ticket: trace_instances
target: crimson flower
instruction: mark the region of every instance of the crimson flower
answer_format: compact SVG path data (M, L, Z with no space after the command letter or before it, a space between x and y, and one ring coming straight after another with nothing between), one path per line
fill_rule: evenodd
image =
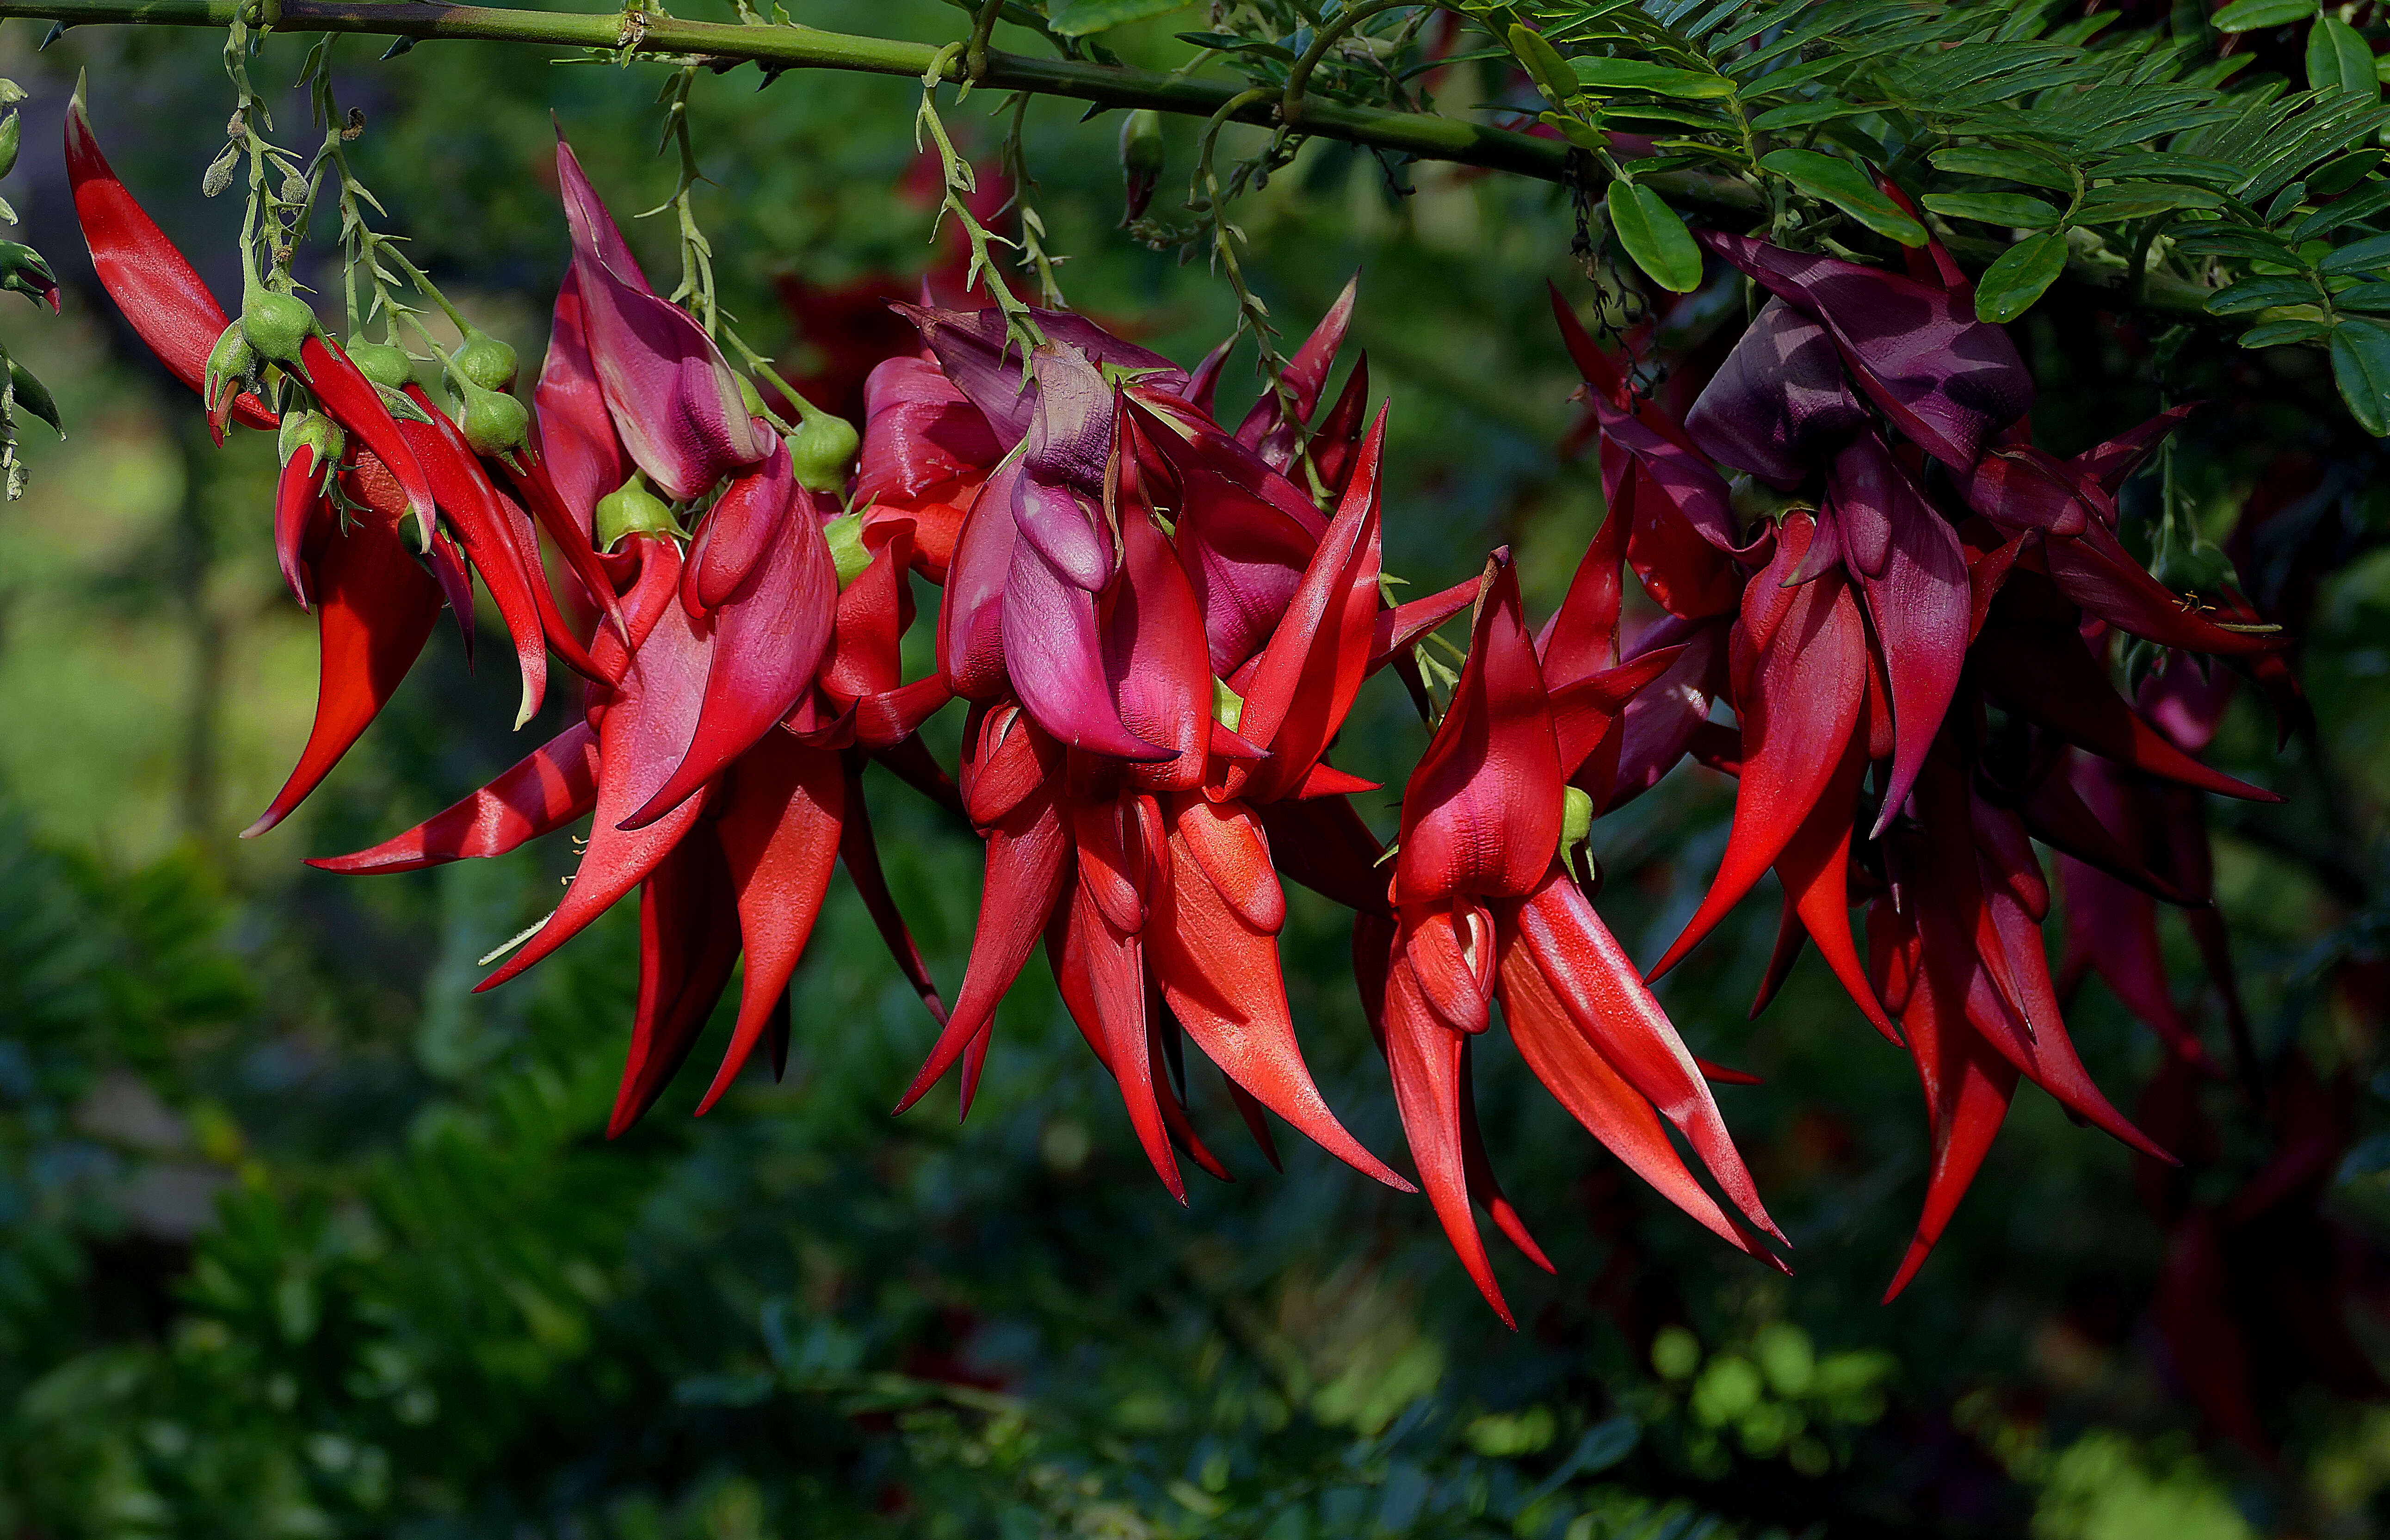
M1769 1256L1745 1224L1780 1239L1695 1061L1583 892L1562 842L1573 775L1615 726L1625 701L1673 661L1661 653L1550 689L1521 610L1515 571L1498 553L1483 589L1467 662L1433 742L1407 783L1391 892L1397 917L1382 992L1382 1038L1407 1136L1432 1202L1471 1277L1505 1322L1511 1320L1470 1211L1473 1198L1538 1266L1550 1266L1495 1181L1478 1136L1469 1090L1471 1048L1498 998L1512 1038L1537 1077L1596 1137L1680 1208L1741 1249ZM1729 1214L1691 1176L1668 1139L1668 1126L1682 1134L1734 1207Z

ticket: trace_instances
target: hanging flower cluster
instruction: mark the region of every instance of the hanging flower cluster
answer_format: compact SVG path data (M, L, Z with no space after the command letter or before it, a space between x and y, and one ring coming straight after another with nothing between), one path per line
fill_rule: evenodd
M1589 828L1690 756L1740 776L1733 830L1708 897L1654 973L1679 961L1772 867L1787 910L1763 1000L1811 939L1869 1021L1913 1056L1927 1097L1934 1175L1902 1287L1948 1220L2024 1076L2118 1138L2162 1154L2101 1096L2070 1045L2040 937L2049 896L2034 838L2069 857L2068 879L2196 905L2205 867L2121 776L2263 798L2199 764L2159 698L2141 714L2108 684L2108 637L2263 662L2276 642L2244 610L2191 609L2135 563L2116 536L2115 491L2180 414L2063 462L2024 436L2030 379L1941 253L1907 277L1722 235L1703 238L1772 297L1681 425L1638 392L1555 300L1566 343L1588 380L1611 512L1554 616L1531 627L1507 552L1465 584L1397 607L1381 597L1383 409L1370 416L1365 359L1321 410L1355 300L1348 290L1233 430L1212 405L1225 346L1191 374L1073 314L904 307L920 344L870 373L859 450L815 414L787 435L700 319L651 286L568 148L557 161L572 251L529 410L511 395L512 354L478 333L443 361L447 400L434 400L394 345L332 340L302 301L252 285L233 321L109 171L78 105L67 126L77 205L103 281L149 346L227 423L279 430L284 467L273 523L283 573L321 627L320 705L299 766L251 833L283 819L357 739L421 650L444 604L469 632L474 581L488 589L522 671L524 722L545 700L550 651L585 680L570 725L485 788L383 844L314 866L385 874L505 853L587 816L591 831L564 897L480 986L520 976L636 890L641 977L613 1134L653 1105L745 958L735 1029L700 1111L718 1099L760 1044L785 1061L791 980L840 859L941 1031L899 1111L953 1071L969 1110L1002 998L1039 945L1161 1181L1184 1199L1178 1155L1224 1175L1165 1070L1192 1040L1274 1161L1270 1113L1390 1187L1414 1186L1347 1133L1307 1069L1277 949L1289 878L1354 910L1354 969L1423 1191L1484 1297L1509 1320L1474 1211L1549 1267L1488 1164L1471 1094L1472 1046L1498 1015L1532 1072L1593 1136L1699 1224L1775 1266L1781 1243L1708 1084L1734 1075L1695 1059L1598 911ZM889 898L858 784L872 760L966 815L985 844L983 898L968 969L949 1011ZM1350 800L1375 788L1330 760L1364 681L1468 610L1471 644L1385 848ZM2204 1065L2141 950L2092 938L2088 955L2188 1059ZM914 573L939 586L933 674L903 677ZM952 779L917 730L954 699L969 712ZM1622 635L1628 568L1664 618Z

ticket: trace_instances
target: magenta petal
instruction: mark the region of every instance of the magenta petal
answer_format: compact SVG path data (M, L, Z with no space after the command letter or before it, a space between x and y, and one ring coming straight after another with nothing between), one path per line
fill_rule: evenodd
M1296 437L1316 409L1346 333L1357 292L1357 272L1283 369L1282 377L1292 404L1292 417L1286 416L1277 391L1268 391L1252 407L1233 435L1238 441L1255 450L1272 468L1283 470L1292 463Z
M1683 758L1707 719L1725 669L1728 624L1723 618L1690 622L1670 615L1650 627L1625 651L1628 661L1672 648L1681 648L1668 670L1636 693L1620 717L1620 759L1607 800L1597 797L1600 812L1611 811L1650 789Z
M671 499L695 499L728 471L764 458L771 447L769 434L758 432L744 405L736 377L696 319L675 305L632 286L585 252L576 256L592 357L617 432L635 462Z
M692 796L787 716L810 689L830 638L838 591L834 562L818 523L801 503L785 506L759 567L714 612L712 654L700 711L687 751L666 783L623 824L628 829L646 826Z
M2024 417L2033 399L2032 379L2003 328L1975 319L1971 296L1908 277L1823 256L1791 252L1747 237L1703 230L1698 238L1782 300L1826 327L1853 378L1902 432L1958 471L1971 468L1992 435Z
M1843 524L1846 562L1857 571L1883 660L1893 707L1895 748L1892 772L1875 832L1881 835L1906 800L1957 689L1971 632L1971 599L1965 557L1956 530L1928 504L1878 437L1870 432L1838 455L1829 478L1833 506Z
M1016 694L1039 726L1067 746L1131 761L1150 763L1173 756L1133 734L1121 721L1106 672L1094 596L1066 582L1033 545L1022 541L1014 545L1009 578L1000 594L1004 663Z
M855 492L858 506L887 499L908 501L968 473L994 466L1004 455L984 417L931 360L909 356L886 359L872 370L866 383L866 418Z
M1113 533L1102 506L1106 466L1111 450L1117 412L1114 396L1094 366L1072 349L1054 347L1039 350L1033 361L1038 392L1011 506L1022 534L1066 582L1093 593L1106 587L1115 568Z
M940 673L955 694L968 699L988 699L1006 688L1006 663L1001 615L1006 586L1010 578L1019 542L1017 522L1011 512L1012 492L1022 469L1016 460L995 472L961 524L939 610L937 642Z
M533 394L535 433L540 455L568 510L575 517L585 536L592 531L596 502L627 480L627 463L606 404L589 348L577 271L569 265L556 300L549 345Z
M1024 377L1020 351L1010 344L1002 313L993 308L977 311L948 310L898 303L895 308L913 321L947 378L983 413L1003 447L1009 450L1028 433L1035 404L1034 390ZM1074 350L1099 368L1110 364L1164 391L1176 392L1185 387L1189 377L1167 358L1121 340L1083 316L1060 312L1034 311L1032 314L1049 341Z
M1867 412L1852 393L1832 340L1819 325L1779 299L1771 299L1760 311L1685 417L1685 428L1703 452L1722 464L1748 472L1788 493L1867 424Z
M624 281L651 295L654 290L613 220L559 131L558 151L559 186L574 250L590 252Z

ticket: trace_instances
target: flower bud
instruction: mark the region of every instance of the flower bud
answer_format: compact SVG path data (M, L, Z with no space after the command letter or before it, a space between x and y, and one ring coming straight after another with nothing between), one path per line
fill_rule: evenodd
M787 439L794 476L799 485L811 492L838 493L843 487L859 445L857 430L844 419L818 410L806 417Z
M511 346L476 328L468 331L462 343L451 356L451 366L461 378L488 391L505 391L511 388L518 374L518 355Z
M310 411L303 413L288 413L284 417L277 439L278 458L287 467L302 446L314 452L315 467L322 468L336 463L344 451L346 435L337 423L321 412Z
M61 415L54 397L45 385L12 357L6 364L13 401L58 431L62 440L66 437Z
M741 374L735 377L742 406L750 419L765 417L765 407L759 390L748 376Z
M0 120L0 177L5 177L12 172L18 160L20 147L21 128L19 115L12 110L5 120Z
M643 475L636 473L621 487L599 499L595 509L597 542L599 551L610 551L624 536L636 533L681 534L681 531L669 507L649 489Z
M1120 156L1126 185L1125 223L1136 221L1146 212L1164 163L1164 144L1161 116L1156 110L1141 109L1131 113L1124 123L1120 138Z
M238 320L228 324L210 353L204 376L203 401L212 417L221 404L228 415L231 401L251 386L260 367L256 351L250 343Z
M832 556L840 588L842 592L868 568L873 557L862 539L863 516L859 510L829 521L823 526L823 533Z
M1589 838L1596 813L1592 800L1587 791L1572 784L1563 788L1561 828L1559 853L1563 868L1589 888L1599 880L1599 868L1589 849Z
M478 456L505 456L524 444L529 430L529 410L513 396L451 375L451 382L457 390L456 418L463 435Z
M14 241L0 241L0 289L14 290L58 309L58 284L44 258L32 247Z
M279 363L296 362L302 343L319 328L312 307L295 296L260 289L253 290L246 298L239 322L240 329L259 359Z
M401 390L413 377L413 361L404 349L393 344L353 340L346 349L349 357L366 378L377 386L388 390Z

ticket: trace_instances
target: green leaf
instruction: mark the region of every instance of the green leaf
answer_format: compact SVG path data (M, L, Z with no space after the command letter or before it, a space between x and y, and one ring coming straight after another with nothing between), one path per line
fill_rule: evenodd
M2172 242L2176 250L2186 255L2229 256L2266 262L2293 262L2296 260L2284 243L2262 232L2221 224L2183 227Z
M1702 251L1679 216L1649 186L1613 179L1604 198L1613 231L1634 263L1661 286L1677 293L1689 293L1700 286L1703 274Z
M2238 340L2240 346L2251 350L2318 340L2331 328L2319 319L2294 318L2261 325L2243 333Z
M2390 314L2390 282L2374 282L2361 285L2334 295L2333 302L2336 309L2371 314Z
M2368 217L2390 204L2390 182L2383 182L2351 194L2337 202L2308 216L2288 233L2292 241L2303 241L2326 233L2345 224Z
M1927 238L1924 229L1881 191L1858 167L1850 162L1813 151L1782 148L1763 158L1760 167L1785 178L1800 190L1834 205L1871 230L1907 247L1923 246Z
M2304 277L2259 276L2242 280L2216 292L2205 304L2209 314L2219 315L2242 314L2281 306L2317 302L2319 297L2314 285Z
M1682 99L1714 99L1732 97L1737 92L1734 83L1720 75L1675 69L1640 60L1582 55L1570 61L1577 79L1588 88L1603 91L1640 91Z
M1092 35L1129 22L1146 19L1183 8L1192 0L1072 0L1051 15L1048 25L1059 35L1073 37Z
M2063 271L2068 249L2063 233L2053 231L2032 237L2012 246L1985 271L1976 289L1976 312L1981 320L1997 323L2012 321L2033 305Z
M2370 237L2336 250L2319 263L2319 270L2326 276L2378 273L2390 266L2390 235Z
M2360 427L2376 438L2390 435L2390 325L2362 317L2346 319L2332 329L2331 347L2334 378L2342 396Z
M2319 93L2354 93L2378 99L2382 89L2372 52L2358 33L2345 22L2332 15L2323 15L2310 30L2306 51L2306 69L2309 87Z
M2222 195L2204 188L2149 182L2135 182L2095 188L2084 199L2078 217L2084 224L2104 224L2141 218L2171 210L2221 208Z
M1934 151L1929 159L1937 169L1952 173L1995 177L2071 194L2075 184L2065 166L2046 157L2023 150L1979 147L1957 147Z
M2319 168L2306 178L2309 194L2323 197L2336 197L2358 185L2382 160L2382 150L2369 148L2350 152Z
M2010 227L2047 229L2059 224L2061 212L2041 199L2017 194L1997 193L1927 194L1921 200L1924 206L1937 213Z
M2242 179L2243 168L2229 163L2186 155L2168 153L2139 153L2120 156L2099 164L2088 173L2096 179L2162 178L2228 186Z
M1557 107L1582 94L1566 61L1545 37L1523 25L1514 24L1509 29L1508 41L1512 53L1526 69L1544 96Z
M1828 122L1880 109L1836 100L1821 100L1793 104L1770 109L1752 119L1752 126L1756 130L1770 131Z
M2238 32L2266 29L2285 25L2315 15L2319 8L2318 0L2236 0L2209 18L2211 25L2220 32Z

